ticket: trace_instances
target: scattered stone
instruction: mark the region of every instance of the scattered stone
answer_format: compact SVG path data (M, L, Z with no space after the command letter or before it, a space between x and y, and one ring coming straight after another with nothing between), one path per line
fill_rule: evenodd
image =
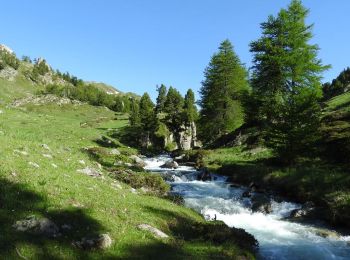
M100 172L95 169L87 167L83 169L79 169L76 171L84 174L85 174L89 176L96 177L100 177L103 175Z
M30 96L20 99L15 100L11 105L13 107L19 107L23 106L27 104L32 104L37 106L39 105L43 105L52 103L56 104L60 106L68 104L79 105L84 104L81 102L76 100L72 100L68 98L60 97L50 94L46 94L48 95L40 95ZM2 70L0 72L0 77L5 77L9 79L10 80L14 78L17 74L17 70L11 70L10 68L6 70L8 71ZM49 75L45 75L40 77L40 81L45 81L47 85L47 83L51 84L53 82L47 82L51 80ZM5 75L3 74L6 73Z
M78 161L81 165L85 165L85 161L84 160L80 160Z
M141 224L137 226L139 228L137 229L148 231L152 233L155 237L160 238L168 238L168 235L158 229L147 224Z
M125 163L124 165L128 167L132 167L133 165L130 163Z
M46 144L42 144L41 147L45 149L50 151L51 150L49 146Z
M57 168L59 167L55 164L53 163L51 164L53 168Z
M111 155L120 155L121 154L120 151L114 148L114 150L113 148L110 152Z
M27 154L29 153L25 151L15 150L14 151L15 153L24 155L25 156L29 155Z
M29 162L29 165L34 166L32 167L39 168L40 167L37 163L33 162Z
M102 169L102 165L100 163L96 162L95 162L97 166L101 171Z
M112 244L113 241L112 241L111 237L107 234L100 234L100 235L88 238L85 237L78 241L73 242L73 245L79 248L86 249L84 250L99 249L105 249L109 248Z
M17 173L16 172L12 172L11 174L13 177L17 177Z
M131 193L136 194L137 194L137 190L133 188L131 188Z
M3 110L0 110L0 114L3 114L4 113Z
M48 237L57 237L59 234L59 229L55 223L50 220L46 218L44 218L38 219L37 217L33 216L28 216L26 219L22 220L16 222L13 226L17 231L23 232L27 232L37 234L44 235Z
M122 189L122 186L118 183L113 183L111 184L114 188L121 189Z
M50 154L43 154L43 157L50 159L51 159L54 157Z
M162 165L159 167L162 168L177 169L179 166L177 162L175 161L170 160L166 162Z

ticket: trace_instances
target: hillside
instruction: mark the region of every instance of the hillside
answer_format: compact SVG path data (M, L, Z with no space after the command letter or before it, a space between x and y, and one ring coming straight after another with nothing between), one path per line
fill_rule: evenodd
M170 188L158 175L145 173L134 161L137 151L120 143L114 134L128 124L127 115L120 113L116 113L103 106L94 106L63 97L44 94L44 82L38 83L27 77L24 71L32 66L26 62L21 62L15 70L6 66L1 70L16 71L13 78L4 77L0 79L0 227L0 256L5 259L130 259L140 258L161 259L210 259L214 256L220 258L253 258L253 247L255 240L243 230L231 229L218 222L207 222L199 214L168 199L165 193ZM169 238L159 238L149 231L140 229L139 224L147 224L167 234ZM125 183L123 178L132 178L128 182L133 188Z

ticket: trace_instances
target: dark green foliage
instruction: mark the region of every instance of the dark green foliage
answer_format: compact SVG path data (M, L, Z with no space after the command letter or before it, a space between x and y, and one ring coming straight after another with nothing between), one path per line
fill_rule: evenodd
M157 87L158 95L156 102L156 111L157 113L161 113L165 111L164 110L166 99L167 93L167 89L165 85L161 84L161 86L159 87Z
M264 35L258 40L251 43L251 50L254 54L252 83L254 95L259 97L261 106L259 110L259 116L266 126L267 144L271 146L279 156L288 162L293 162L300 152L308 153L312 150L315 139L318 135L317 131L319 124L319 115L320 108L317 102L321 95L321 73L329 67L323 66L317 55L319 49L317 45L308 44L312 36L311 27L304 24L309 10L304 8L299 0L293 0L287 9L282 9L276 17L270 16L267 22L260 24Z
M194 122L198 119L198 113L197 108L195 104L195 100L194 91L193 93L192 89L189 89L185 95L183 112L184 114L184 119L185 123L189 123Z
M266 145L274 149L282 161L289 163L294 162L295 158L303 156L306 157L316 154L316 148L315 144L320 138L319 128L320 124L320 114L321 110L316 97L309 93L305 90L306 93L301 93L291 96L288 102L288 106L284 103L276 103L274 107L272 107L274 110L272 120L267 124L266 133Z
M141 123L139 111L139 101L138 101L135 99L131 99L130 114L129 121L131 126L139 126Z
M50 68L47 64L45 60L38 60L34 65L32 74L33 73L35 75L42 75L42 76L49 72L50 72Z
M32 61L30 57L28 56L22 56L22 61L29 63L32 63Z
M328 100L331 98L344 93L345 92L350 91L350 68L348 67L349 68L343 70L338 76L337 78L332 81L332 83L324 83L323 88L324 100Z
M202 83L202 87L200 91L200 99L198 103L201 107L199 125L199 127L201 138L205 143L209 143L213 141L217 138L232 131L243 123L243 113L240 100L241 96L248 88L247 73L236 54L234 53L232 45L227 39L220 44L219 52L214 54L209 64L204 73L205 75L205 79Z
M16 70L17 70L20 64L20 62L17 58L15 54L12 54L6 51L0 51L0 69L2 69L6 67L4 66L9 66Z
M144 93L140 100L139 110L140 120L141 126L145 132L149 133L154 133L157 127L157 119L154 110L154 105L149 96L148 93Z
M86 102L94 106L105 106L111 109L115 108L114 107L114 100L112 95L109 95L103 91L90 84L78 84L77 86L67 85L62 85L52 84L46 86L45 93L53 94L58 96L65 97L84 102Z
M178 132L183 122L182 114L184 105L184 100L179 91L172 87L170 87L168 91L164 107L164 111L166 114L165 120L168 127L170 131L174 132Z
M170 190L170 186L165 182L159 174L153 174L142 172L134 172L126 170L127 171L120 170L116 170L118 171L113 172L113 177L117 178L116 179L125 183L136 189L144 188L144 189L148 190L149 193L159 195L164 195Z

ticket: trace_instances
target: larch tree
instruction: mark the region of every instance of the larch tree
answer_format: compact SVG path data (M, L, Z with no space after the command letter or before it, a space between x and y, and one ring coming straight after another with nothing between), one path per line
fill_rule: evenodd
M167 93L167 89L165 85L161 84L161 86L159 87L157 87L158 95L156 102L156 111L157 113L161 113L164 112L164 108L166 100Z
M327 69L317 57L319 49L317 45L308 43L312 37L312 25L306 25L305 20L309 12L299 0L292 0L287 9L282 9L276 17L270 16L267 21L261 24L262 32L262 37L250 45L251 51L254 55L252 73L252 89L261 100L260 117L266 128L266 137L267 143L276 153L280 158L289 163L293 163L299 155L309 153L318 135L320 107L317 100L322 96L321 85L321 73Z

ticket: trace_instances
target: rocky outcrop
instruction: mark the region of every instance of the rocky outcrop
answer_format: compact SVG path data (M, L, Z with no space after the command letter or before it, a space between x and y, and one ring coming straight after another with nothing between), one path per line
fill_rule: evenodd
M183 127L180 128L183 129L178 135L178 145L180 149L185 150L189 150L199 145L197 138L197 131L196 124L193 122L189 123L191 124L181 126Z
M6 52L10 54L14 54L13 50L11 49L7 46L3 44L0 44L0 51L2 51Z
M14 81L17 75L18 75L18 71L11 67L5 67L4 69L0 70L0 78L6 79L6 80L10 81Z

